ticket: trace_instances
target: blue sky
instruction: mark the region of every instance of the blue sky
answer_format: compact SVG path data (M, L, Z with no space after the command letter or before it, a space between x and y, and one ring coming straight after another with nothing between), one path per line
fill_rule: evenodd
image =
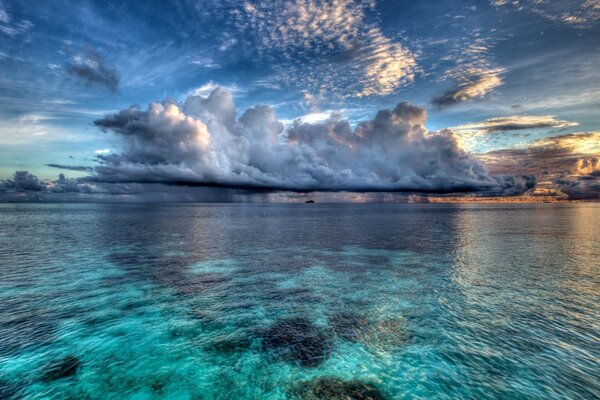
M182 103L189 95L208 96L217 85L230 90L239 115L256 104L270 104L286 127L296 118L318 123L334 112L354 126L373 117L379 109L391 109L404 100L427 109L427 128L432 132L451 127L465 148L475 153L518 147L548 137L598 130L600 97L600 4L597 0L537 1L518 0L464 1L319 1L315 0L263 1L169 1L148 3L112 1L0 1L0 180L10 177L15 170L28 170L42 179L56 178L58 171L46 164L95 165L97 155L117 151L120 145L114 134L102 130L92 122L135 104L143 109L150 103L168 100ZM506 128L490 129L487 120L502 117ZM65 170L65 175L72 177L86 175L80 171Z

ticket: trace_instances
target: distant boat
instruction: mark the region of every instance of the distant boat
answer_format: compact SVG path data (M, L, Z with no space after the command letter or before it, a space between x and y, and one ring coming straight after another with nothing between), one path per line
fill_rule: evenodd
M316 202L313 200L308 200L304 202L307 203L308 205L308 203L312 204Z

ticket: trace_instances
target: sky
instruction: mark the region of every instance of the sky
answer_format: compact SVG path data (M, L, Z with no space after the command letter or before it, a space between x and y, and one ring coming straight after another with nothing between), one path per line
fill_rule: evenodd
M0 1L0 199L13 201L134 200L194 201L295 200L305 195L341 200L390 195L532 196L592 200L600 198L600 0L483 0L477 1L307 0L263 1L212 0L144 2L98 1Z

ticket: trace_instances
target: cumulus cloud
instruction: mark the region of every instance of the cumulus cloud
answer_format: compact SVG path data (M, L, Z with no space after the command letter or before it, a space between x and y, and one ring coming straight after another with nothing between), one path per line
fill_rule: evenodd
M534 141L520 148L503 149L484 153L479 157L487 166L492 173L509 174L521 173L535 175L538 179L540 189L550 191L559 190L572 199L598 199L600 168L600 132L587 132L554 136Z
M73 193L88 192L92 192L93 188L77 180L67 178L61 173L56 181L42 181L36 176L26 171L16 171L11 178L4 181L0 181L0 193L19 193L24 194L29 192L46 193L64 193L69 192Z
M297 120L285 132L272 107L261 105L250 108L237 119L235 106L230 92L218 87L208 97L191 96L181 103L167 102L150 104L145 110L133 106L95 121L95 125L116 135L122 142L123 152L98 157L101 162L91 180L99 182L142 183L161 183L175 185L208 186L271 191L307 192L314 191L350 191L354 192L381 191L441 193L473 191L498 194L522 192L534 184L528 176L517 179L490 176L482 164L458 146L455 135L450 131L430 132L425 127L426 109L400 102L393 110L382 110L371 120L361 122L353 129L347 121L335 115L322 122L308 123Z
M119 84L119 77L115 68L108 66L100 55L93 51L89 50L84 53L73 56L67 68L70 75L89 85L98 85L103 86L113 92L117 92Z
M38 200L45 199L71 199L75 201L113 196L126 200L208 201L257 200L276 193L341 192L367 193L374 192L440 194L453 193L471 193L496 196L521 194L535 186L535 177L523 174L491 175L480 161L459 146L452 130L430 131L426 128L426 109L403 102L391 110L381 110L371 119L360 122L354 127L340 115L334 114L319 120L296 120L286 129L271 106L258 105L245 110L239 118L231 92L219 86L207 96L192 95L181 102L167 101L151 104L145 109L133 106L94 121L95 125L116 138L114 151L95 155L98 163L92 170L85 166L54 164L49 166L69 170L89 172L87 176L70 179L61 174L58 180L44 181L22 170L0 184L2 198Z
M13 175L13 177L3 181L1 187L0 185L0 190L7 191L39 191L44 190L45 186L36 176L31 174L27 171L16 171Z

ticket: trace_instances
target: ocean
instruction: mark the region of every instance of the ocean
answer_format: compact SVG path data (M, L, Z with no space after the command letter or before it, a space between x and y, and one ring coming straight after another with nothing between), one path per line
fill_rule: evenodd
M0 399L600 399L600 204L574 204L199 204L187 205L125 204L0 204Z

